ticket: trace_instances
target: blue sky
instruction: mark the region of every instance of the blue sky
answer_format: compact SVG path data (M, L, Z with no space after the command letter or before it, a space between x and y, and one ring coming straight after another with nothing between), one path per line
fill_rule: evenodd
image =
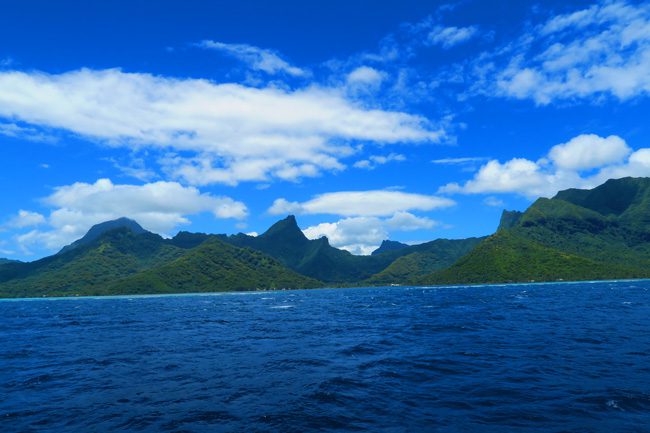
M0 18L0 256L31 260L57 251L96 223L121 216L133 217L148 229L169 237L180 230L217 233L260 232L291 212L309 237L328 236L332 245L367 254L386 238L407 242L484 235L494 232L502 209L525 209L534 199L571 187L594 187L609 178L650 175L650 4L632 1L460 1L456 2L388 1L267 2L141 1L25 1L3 2Z

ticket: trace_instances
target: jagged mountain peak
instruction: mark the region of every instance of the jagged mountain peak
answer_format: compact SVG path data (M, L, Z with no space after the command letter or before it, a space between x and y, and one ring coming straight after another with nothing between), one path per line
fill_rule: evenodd
M258 237L263 239L274 238L291 239L304 241L308 240L298 225L294 215L290 215L285 218L275 223L265 232Z

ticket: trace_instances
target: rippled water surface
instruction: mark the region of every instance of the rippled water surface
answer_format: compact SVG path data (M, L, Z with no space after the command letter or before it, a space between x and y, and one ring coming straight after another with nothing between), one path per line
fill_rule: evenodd
M650 281L629 282L436 288L380 288L162 297L0 301L0 432L35 432L172 431L176 432L253 431L302 432L306 431L575 432L650 432Z

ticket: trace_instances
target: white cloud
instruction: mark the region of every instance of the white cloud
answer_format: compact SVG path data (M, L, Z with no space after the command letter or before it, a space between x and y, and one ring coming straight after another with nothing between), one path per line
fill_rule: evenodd
M323 223L313 226L307 228L303 231L308 238L316 239L326 235L331 245L336 247L348 250L354 254L370 254L380 244L382 240L388 238L388 233L383 223L379 218L373 217L356 217L352 218L348 218L332 223Z
M371 67L365 66L360 66L349 73L346 79L348 86L356 86L379 87L384 79L384 74L376 69Z
M300 68L291 65L280 57L278 53L268 49L264 49L246 44L232 44L209 40L205 40L196 45L203 48L220 51L248 64L251 69L262 71L268 74L276 74L281 72L292 76L299 77L308 75L308 72Z
M235 184L241 181L268 181L273 178L290 179L316 175L323 170L337 170L343 167L339 159L355 153L354 142L379 144L437 142L444 136L444 132L435 128L425 118L401 112L366 108L348 98L344 90L311 86L296 91L271 87L253 88L235 84L219 84L199 79L177 79L137 73L126 73L116 69L96 71L83 69L56 75L34 72L0 71L0 117L18 120L33 126L61 129L112 146L124 146L132 149L153 148L178 153L165 159L167 172L196 184L219 183Z
M300 213L309 214L329 214L345 216L388 216L400 212L415 210L425 211L453 206L455 202L447 198L397 191L381 190L371 190L369 191L346 191L321 194L308 201L301 203L288 201L282 198L275 200L268 212L272 214Z
M11 219L6 225L8 227L17 228L21 228L34 226L39 225L45 223L45 217L39 213L23 210L19 210L18 214Z
M485 157L459 157L457 158L445 158L432 160L431 162L435 164L444 165L458 165L471 164L481 162L490 159Z
M554 17L537 27L514 43L498 52L489 60L496 63L506 62L498 67L494 80L496 87L493 91L497 94L522 99L533 99L536 103L544 105L559 100L582 98L604 95L610 95L623 100L650 92L650 4L636 4L623 1L605 1L585 9ZM477 89L484 88L486 83L479 79Z
M490 197L486 197L483 201L484 204L491 207L504 207L505 205L504 201L493 196L488 196Z
M394 230L409 231L432 228L438 224L436 221L425 217L418 217L408 212L398 212L386 220L386 226Z
M132 157L126 162L121 162L114 158L107 158L106 160L112 163L113 167L120 171L123 175L137 179L144 182L148 182L158 177L155 171L148 168L143 158Z
M57 141L56 137L47 134L34 128L20 126L14 123L0 123L0 135L2 135L13 138L19 138L37 142L53 143Z
M465 42L474 37L479 32L476 26L460 27L451 26L447 27L439 26L435 26L428 35L427 42L432 45L439 45L446 49L452 48L452 47Z
M382 218L367 216L345 218L333 223L323 223L309 227L303 231L308 238L316 239L326 235L331 245L347 250L354 254L368 255L378 247L382 240L388 239L390 231L408 231L431 228L438 223L428 218L419 217L406 212L399 212L388 218Z
M594 134L583 134L572 139L566 143L554 146L549 153L549 157L557 167L564 169L575 170L588 169L621 162L633 151L628 147L624 140L617 136L611 136L604 138L598 136Z
M561 190L569 188L592 188L611 178L617 178L629 176L650 176L650 148L643 148L632 152L621 137L611 136L604 138L594 135L580 135L563 144L553 147L547 157L534 161L523 158L514 158L503 163L493 159L481 167L474 177L463 184L451 183L441 188L439 192L477 194L513 193L532 198L539 196L549 197Z
M34 230L17 236L17 241L24 250L34 246L55 250L83 236L92 225L121 217L126 217L136 220L146 229L161 234L167 234L178 226L189 223L188 215L210 212L217 218L228 218L241 219L247 217L247 209L244 203L236 201L228 197L220 197L202 193L194 187L185 187L175 182L158 182L141 185L114 184L108 179L99 179L93 184L80 182L56 188L52 194L44 199L43 203L53 209L46 220L41 218L40 223L47 223L47 230Z
M378 166L394 161L405 161L406 159L405 155L395 153L391 153L387 155L372 155L367 158L369 159L359 160L352 165L356 168L361 168L370 170L374 169Z

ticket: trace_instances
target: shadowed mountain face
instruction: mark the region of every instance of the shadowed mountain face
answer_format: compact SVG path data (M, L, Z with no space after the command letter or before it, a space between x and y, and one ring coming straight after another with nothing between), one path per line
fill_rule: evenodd
M302 274L325 282L338 283L361 281L380 271L392 261L390 257L353 256L350 252L332 247L325 237L310 241L303 233L298 226L294 216L290 216L272 225L265 233L255 237L240 234L228 237L224 236L223 240L237 246L251 248L265 253L275 258L288 267Z
M448 269L431 275L420 281L428 283L455 282L496 282L542 280L574 279L633 278L650 276L650 178L624 178L610 181L592 190L572 189L560 192L552 199L539 199L522 214L505 213L499 231L478 246L475 250Z
M397 251L408 247L409 245L400 242L388 240L384 240L380 246L380 247L373 251L370 255L376 255L387 252L393 251Z
M298 226L294 216L290 216L275 224L259 237L253 237L242 234L222 238L227 242L240 246L252 248L265 253L277 259L291 269L304 275L326 282L335 284L363 282L376 284L405 283L416 277L450 265L476 245L479 240L439 240L419 245L410 246L396 242L384 241L383 246L389 245L381 252L381 247L369 256L358 256L331 246L325 237L314 240L308 240ZM375 277L391 266L397 259L414 253L423 254L403 259L403 263L398 265L388 273Z

